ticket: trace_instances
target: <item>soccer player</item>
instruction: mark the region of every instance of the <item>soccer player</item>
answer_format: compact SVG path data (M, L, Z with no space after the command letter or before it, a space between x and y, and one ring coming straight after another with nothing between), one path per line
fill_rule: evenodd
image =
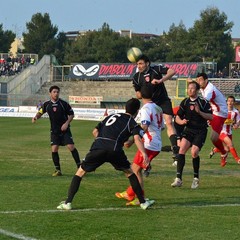
M144 147L148 156L150 162L160 153L162 145L161 132L163 125L163 115L162 110L159 106L152 102L151 98L153 93L152 89L153 89L151 85L146 85L141 88L141 93L143 106L140 110L140 122L145 134L143 135L143 139ZM132 165L133 172L135 173L143 190L144 186L142 170L146 169L147 166L144 164L144 160L142 155L140 151L138 150L135 155ZM140 205L139 199L135 198L135 192L131 186L129 186L126 191L122 192L116 192L116 197L125 199L129 201L125 205ZM133 142L131 141L128 146L130 147Z
M140 99L141 97L141 90L142 86L152 84L154 93L153 94L152 101L162 108L163 112L163 115L167 129L167 133L171 143L173 154L173 159L176 159L176 155L178 154L177 138L176 131L173 124L173 113L171 101L168 95L167 91L165 87L164 82L172 77L176 73L173 69L162 66L163 65L150 66L150 59L145 55L143 55L138 58L137 64L138 72L134 75L133 80L133 86L136 92L136 97Z
M183 125L178 124L176 121L176 116L179 109L179 106L177 106L173 108L174 120L174 126L176 131L177 139L177 143L178 147L180 146L180 142L182 137L182 133L185 126ZM177 160L175 160L172 165L175 166L177 166Z
M219 137L224 123L227 117L228 113L228 111L226 101L224 96L218 88L210 82L208 81L208 77L206 73L198 73L196 81L198 82L200 86L200 90L203 97L204 98L209 101L213 112L213 118L210 122L211 128L212 129L211 133L211 137L210 137L213 144L216 148L218 148L221 153L221 161L220 163L223 168L226 164L226 161L228 153L224 148L223 144L220 138Z
M78 169L81 163L78 151L75 147L70 129L70 123L74 117L74 113L70 105L65 101L60 98L59 99L60 89L58 86L51 86L49 90L50 100L44 102L42 106L35 116L32 119L32 123L34 123L45 113L47 113L49 117L51 126L50 135L51 141L52 159L55 167L55 171L51 176L62 176L59 154L58 155L59 146L67 146L71 153L73 157Z
M207 121L212 119L212 112L211 107L209 102L203 98L198 96L198 94L200 87L197 82L189 82L187 90L188 98L186 98L180 103L180 107L177 113L176 122L181 125L186 125L182 133L182 138L180 143L180 147L178 156L176 177L174 181L171 185L173 187L181 187L183 182L182 179L183 169L185 165L185 155L187 151L191 148L191 152L194 175L193 181L191 187L193 190L199 186L199 174L200 160L199 153L206 139L207 135L208 124Z
M93 131L93 133L95 140L92 145L89 152L86 156L80 167L73 178L68 191L68 198L58 206L57 209L70 210L72 209L71 203L80 186L81 181L86 173L94 171L99 167L106 162L111 163L114 168L124 172L128 178L130 183L140 202L140 207L145 210L154 203L154 200L145 200L143 195L141 186L136 175L132 171L130 164L123 150L124 142L128 140L130 136L134 136L134 141L143 157L143 164L148 167L149 160L141 139L143 132L142 128L137 124L134 118L137 114L140 107L140 100L133 98L126 102L126 112L109 115L101 122L97 125Z
M233 144L232 137L232 129L238 129L240 125L240 114L238 110L234 107L235 101L235 97L233 96L228 96L227 100L228 112L228 116L224 123L223 128L220 134L220 139L223 141L225 148L226 151L231 153L234 158L239 165L240 163L240 157L239 157L235 148ZM216 152L220 152L219 151L215 146L210 153L210 159Z

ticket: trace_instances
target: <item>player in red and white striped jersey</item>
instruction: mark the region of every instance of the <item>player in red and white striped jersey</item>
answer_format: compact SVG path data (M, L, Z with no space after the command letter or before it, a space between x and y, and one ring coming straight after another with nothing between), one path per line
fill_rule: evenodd
M224 123L222 130L220 134L220 139L223 141L225 148L226 151L231 153L234 158L239 165L240 163L240 157L239 157L233 144L232 137L232 129L238 129L238 128L240 125L240 114L238 110L234 107L235 99L235 97L233 96L229 96L227 99L228 112L228 116ZM210 159L216 152L220 152L219 149L218 150L215 146L210 153Z
M141 88L141 93L143 106L140 110L140 118L141 126L144 131L143 139L144 147L148 156L150 162L160 153L162 145L161 130L164 129L163 115L163 111L160 106L156 104L151 100L153 92L153 87L150 85L146 85ZM144 191L143 175L142 171L148 168L145 166L141 152L137 151L134 158L132 165L133 172L134 172L138 179L143 191ZM139 201L136 197L132 186L130 186L123 192L118 192L114 195L119 198L123 198L129 201L125 205L140 205ZM126 142L125 145L126 147L130 147L133 142L129 140L131 142Z
M227 118L228 111L225 97L224 96L220 90L214 85L210 82L208 81L208 77L206 73L199 73L196 79L200 86L200 90L203 97L204 98L209 101L213 112L213 118L210 122L212 130L211 135L211 140L213 144L216 148L218 148L221 153L221 166L223 167L226 165L227 161L226 162L228 151L227 153L225 149L222 142L219 138L222 128L224 123Z

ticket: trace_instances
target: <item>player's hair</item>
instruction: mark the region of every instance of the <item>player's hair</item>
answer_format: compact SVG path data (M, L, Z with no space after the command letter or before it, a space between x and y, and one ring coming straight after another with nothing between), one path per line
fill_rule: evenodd
M139 56L137 61L142 60L146 63L148 62L150 66L150 62L151 63L149 58L147 58L149 57L143 54L140 56Z
M141 94L142 98L147 99L151 99L153 94L153 86L152 84L148 84L141 87Z
M49 89L49 93L51 93L53 89L58 89L56 90L60 91L60 88L58 86L54 85L55 86L51 86Z
M200 89L200 85L195 81L191 81L193 82L189 82L188 85L189 86L191 84L195 84L196 90L199 90Z
M204 80L208 79L208 77L206 73L202 72L203 73L198 73L197 75L197 79L199 77L203 77Z
M232 96L228 96L227 99L228 101L229 98L233 99L234 103L235 101L235 97L231 95Z
M128 113L132 115L132 116L136 114L140 107L140 101L136 98L133 98L129 99L126 103L125 107L126 113Z

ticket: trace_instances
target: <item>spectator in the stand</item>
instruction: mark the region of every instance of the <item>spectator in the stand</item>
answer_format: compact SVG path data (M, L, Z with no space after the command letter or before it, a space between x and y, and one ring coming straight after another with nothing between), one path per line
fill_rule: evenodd
M43 104L41 100L40 99L36 107L36 108L38 111L42 108Z
M30 61L31 61L30 57L24 58L24 54L20 59L18 56L14 57L9 55L7 58L1 57L0 62L0 76L11 76L20 73L22 69L26 68L29 64L30 66ZM35 59L33 57L32 64L36 63L35 62Z
M29 55L26 59L26 64L27 66L30 65L30 61L31 59Z
M21 65L25 68L25 65L26 61L24 57L24 55L23 55L20 60L21 61Z
M4 64L6 62L4 58L2 56L0 59L0 65Z
M227 67L224 67L222 71L222 75L224 79L225 78L228 76L228 71Z
M237 81L237 83L234 88L234 92L236 93L240 93L240 85Z
M234 66L231 68L231 77L234 78L239 78L240 73L239 69Z
M35 64L35 59L31 57L30 60L30 64L33 65Z

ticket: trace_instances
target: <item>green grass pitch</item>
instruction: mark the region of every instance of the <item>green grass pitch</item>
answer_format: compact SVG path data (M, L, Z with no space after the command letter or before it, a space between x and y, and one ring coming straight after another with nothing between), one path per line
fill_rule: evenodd
M179 239L214 240L239 239L240 203L240 168L230 154L228 158L228 163L223 169L220 165L220 155L215 156L209 160L211 144L208 138L200 154L201 159L200 176L200 187L194 190L190 189L192 178L192 169L191 156L187 154L182 187L175 189L169 186L175 177L175 169L172 165L171 153L163 152L151 163L153 168L149 177L145 179L145 192L147 197L156 201L151 209L144 211L137 207L127 207L124 200L115 198L115 192L124 190L128 186L128 182L123 173L115 171L109 164L105 164L94 172L86 175L72 204L74 210L65 212L56 210L57 204L66 198L68 187L76 170L75 164L70 153L65 147L61 147L59 153L61 160L63 177L52 177L51 175L54 170L51 155L49 136L49 119L38 120L36 124L32 124L30 118L1 118L0 119L1 132L0 147L0 240L15 239L67 240L84 239L159 239L170 240ZM82 159L87 152L93 140L91 133L96 123L88 121L73 121L71 127L75 143ZM235 130L233 138L239 154L240 130ZM125 150L131 162L136 150L134 145L131 149ZM163 134L163 145L170 145L165 130Z

